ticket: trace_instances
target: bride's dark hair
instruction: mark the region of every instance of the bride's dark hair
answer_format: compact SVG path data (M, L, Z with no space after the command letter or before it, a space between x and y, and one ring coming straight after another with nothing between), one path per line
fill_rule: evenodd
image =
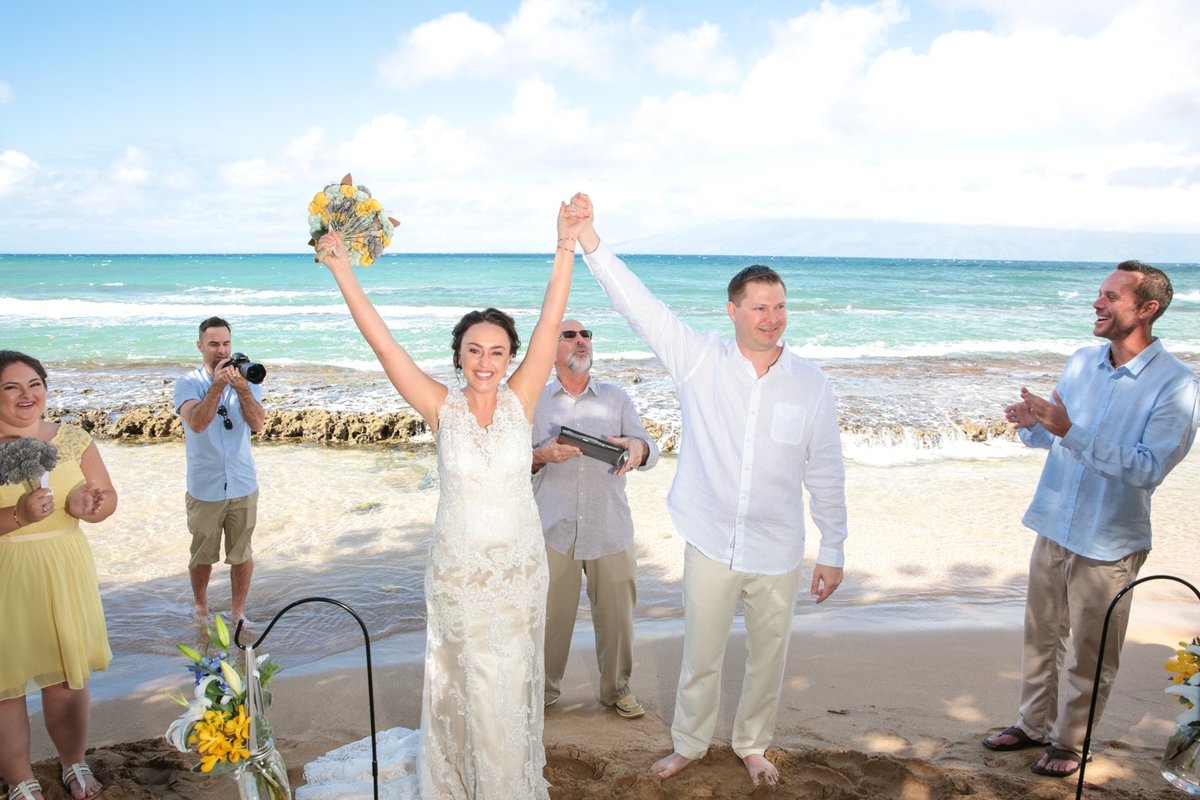
M507 313L495 308L488 308L481 311L472 311L463 316L453 329L452 349L454 366L457 370L461 366L459 353L461 348L464 335L469 328L477 324L485 322L493 324L502 328L508 336L510 344L510 356L515 357L520 347L520 340L517 333L514 320Z

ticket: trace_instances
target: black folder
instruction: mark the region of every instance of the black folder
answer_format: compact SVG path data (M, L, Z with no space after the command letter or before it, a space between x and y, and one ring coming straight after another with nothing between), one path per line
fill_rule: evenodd
M584 455L607 463L615 467L623 464L628 455L627 450L597 437L563 426L558 439L559 443L568 444L579 448Z

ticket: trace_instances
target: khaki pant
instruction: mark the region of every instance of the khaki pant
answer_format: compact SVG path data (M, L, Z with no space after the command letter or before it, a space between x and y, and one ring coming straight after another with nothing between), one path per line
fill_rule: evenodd
M740 757L764 753L772 740L796 601L799 590L801 567L781 575L742 573L709 559L689 544L686 550L683 582L685 614L684 650L672 729L674 751L692 760L704 756L712 739L720 704L721 668L738 599L742 601L746 630L747 655L741 695L735 717L732 738L733 751Z
M586 576L586 585L595 636L597 664L600 672L599 701L610 706L630 692L628 684L632 669L633 617L636 600L636 562L632 544L625 550L593 560L574 560L574 548L566 555L546 547L549 575L545 645L545 702L549 704L560 697L562 677L565 671L578 609L582 577Z
M1115 562L1098 561L1073 553L1039 534L1035 542L1030 562L1024 629L1022 680L1018 726L1036 740L1048 740L1057 747L1082 752L1105 615L1114 596L1135 579L1149 552L1141 550ZM1094 719L1098 723L1118 669L1120 652L1127 628L1132 595L1124 597L1114 611L1110 622ZM1066 674L1060 697L1060 676L1065 662Z

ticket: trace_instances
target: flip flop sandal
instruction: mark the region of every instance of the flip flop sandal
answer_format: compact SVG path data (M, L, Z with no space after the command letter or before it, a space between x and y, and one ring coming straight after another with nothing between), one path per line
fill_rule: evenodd
M86 763L78 762L64 768L62 774L62 784L67 793L73 797L71 790L71 785L76 783L80 786L84 793L85 798L93 798L102 793L103 789L92 794L88 794L87 781L87 777L95 777Z
M35 778L30 778L12 786L7 793L8 800L36 800L33 793L42 794L42 788L39 782Z
M1050 743L1035 740L1030 737L1020 728L1016 726L1011 726L999 733L982 739L982 744L985 748L995 751L1014 751L1037 747L1045 747ZM989 740L1001 736L1012 736L1016 741L1006 744L998 744Z
M1045 757L1046 761L1061 760L1072 760L1076 762L1074 767L1063 770L1056 770L1041 766L1041 760L1031 765L1031 771L1035 774L1048 777L1063 778L1075 774L1079 769L1083 759L1074 751L1051 747L1047 749Z

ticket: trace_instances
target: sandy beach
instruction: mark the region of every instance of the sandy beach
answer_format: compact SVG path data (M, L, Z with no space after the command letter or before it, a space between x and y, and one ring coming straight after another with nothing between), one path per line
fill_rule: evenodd
M1074 796L1075 782L1034 777L1029 771L1037 752L991 753L979 746L979 738L1014 721L1016 707L1023 580L1031 535L1018 524L1040 468L1040 457L872 467L850 463L846 474L852 533L847 545L847 583L821 608L800 599L772 759L780 766L784 780L770 796L794 798L1056 798ZM659 468L630 480L631 503L638 523L639 575L665 599L639 614L633 686L649 712L639 721L624 720L594 702L595 671L589 622L581 616L561 701L546 714L547 775L555 798L720 798L751 794L745 772L727 747L744 654L740 630L731 640L726 661L722 717L708 758L662 784L647 772L650 764L670 750L669 729L681 651L681 623L668 598L677 594L683 551L663 505L675 464L667 457ZM1200 632L1200 607L1182 587L1162 581L1140 587L1121 671L1107 712L1093 737L1095 761L1087 767L1088 797L1151 798L1180 796L1158 777L1158 759L1179 707L1166 695L1164 663L1176 642ZM185 687L180 659L152 652L119 653L110 671L93 679L92 765L113 798L231 798L237 795L230 779L197 777L188 771L194 757L172 752L160 736L178 712L167 696ZM295 787L304 762L369 732L363 650L351 646L323 658L300 633L278 637L308 645L291 650L277 642L266 648L283 663L271 714ZM1200 467L1194 459L1178 468L1156 495L1156 547L1141 575L1172 573L1196 583L1194 521L1200 514ZM372 643L378 728L418 725L423 634L418 630L381 637ZM121 566L105 566L106 539L119 540L130 533L120 527L147 524L134 510L142 499L133 476L151 458L172 459L168 444L135 448L100 443L129 512L92 531L111 626L122 627ZM260 467L270 490L283 494L283 461L293 481L305 457L295 446L260 447ZM34 755L48 798L62 797L41 719L34 719ZM258 554L263 576L290 568L270 552L265 535ZM161 579L185 582L182 560ZM373 500L363 488L337 508ZM358 450L349 456L360 462L371 458Z

